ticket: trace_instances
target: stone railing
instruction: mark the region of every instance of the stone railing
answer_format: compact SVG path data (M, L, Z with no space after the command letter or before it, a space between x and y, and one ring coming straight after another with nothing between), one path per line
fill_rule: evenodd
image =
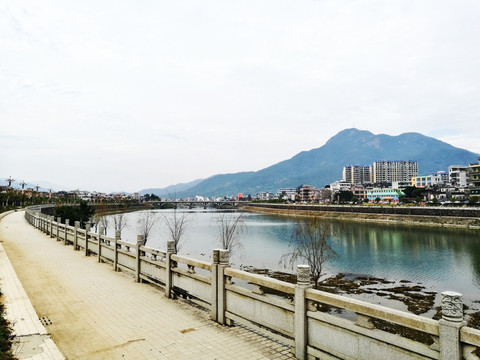
M135 243L123 241L118 230L113 238L102 235L103 229L96 233L80 228L78 221L73 227L62 224L60 220L27 208L24 216L28 222L62 244L72 245L73 249L98 258L99 262L111 263L114 270L131 273L137 282L149 282L161 287L169 298L181 296L209 310L212 320L224 325L232 326L235 322L253 328L269 337L290 346L298 359L440 359L444 360L479 359L480 347L480 331L465 326L461 294L450 292L442 293L442 319L438 321L372 304L312 289L310 282L310 267L300 264L297 269L297 283L293 284L231 268L229 264L229 253L225 250L213 250L213 263L203 262L175 254L174 242L167 242L167 251L162 251L144 246L144 238L139 234Z

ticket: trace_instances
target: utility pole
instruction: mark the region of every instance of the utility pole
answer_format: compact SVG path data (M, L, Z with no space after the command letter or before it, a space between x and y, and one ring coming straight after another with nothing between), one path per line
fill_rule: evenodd
M11 176L7 179L4 180L7 182L8 182L8 187L11 187L11 183L15 181L15 178L14 180Z

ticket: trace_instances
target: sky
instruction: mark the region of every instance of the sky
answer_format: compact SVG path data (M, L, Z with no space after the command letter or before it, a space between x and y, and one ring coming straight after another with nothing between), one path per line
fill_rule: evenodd
M418 132L480 154L480 1L410 0L352 0L172 1L2 0L0 4L0 175L30 182L47 182L60 185L66 190L125 191L130 192L182 183L218 174L259 170L292 157L300 152L320 147L341 130L353 127L379 134L398 135L405 132Z

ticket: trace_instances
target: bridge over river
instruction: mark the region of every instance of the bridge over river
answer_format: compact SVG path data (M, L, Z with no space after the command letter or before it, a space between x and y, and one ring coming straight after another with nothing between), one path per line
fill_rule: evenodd
M208 207L213 207L217 208L226 207L237 208L237 207L245 205L249 203L248 201L236 200L231 200L220 200L167 200L153 201L149 202L153 206L158 208L165 206L173 206L174 208L183 207L188 207L189 209L202 207L205 209Z

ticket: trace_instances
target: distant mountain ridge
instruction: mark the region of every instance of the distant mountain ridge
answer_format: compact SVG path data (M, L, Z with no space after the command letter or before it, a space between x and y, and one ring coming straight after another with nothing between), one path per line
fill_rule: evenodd
M419 175L427 175L442 170L447 171L449 165L467 165L477 160L478 154L458 148L434 138L413 132L406 133L396 136L382 134L376 135L368 131L353 128L343 130L331 138L321 147L301 152L289 159L255 172L242 172L231 174L218 174L204 180L197 180L177 187L175 192L178 199L197 195L206 196L214 196L235 195L239 193L254 195L266 191L275 193L278 188L291 187L307 184L318 187L322 187L334 181L341 179L343 167L347 165L371 165L374 161L389 160L409 160L418 161ZM165 197L165 189L175 189L175 185L163 189L148 189L150 193Z

